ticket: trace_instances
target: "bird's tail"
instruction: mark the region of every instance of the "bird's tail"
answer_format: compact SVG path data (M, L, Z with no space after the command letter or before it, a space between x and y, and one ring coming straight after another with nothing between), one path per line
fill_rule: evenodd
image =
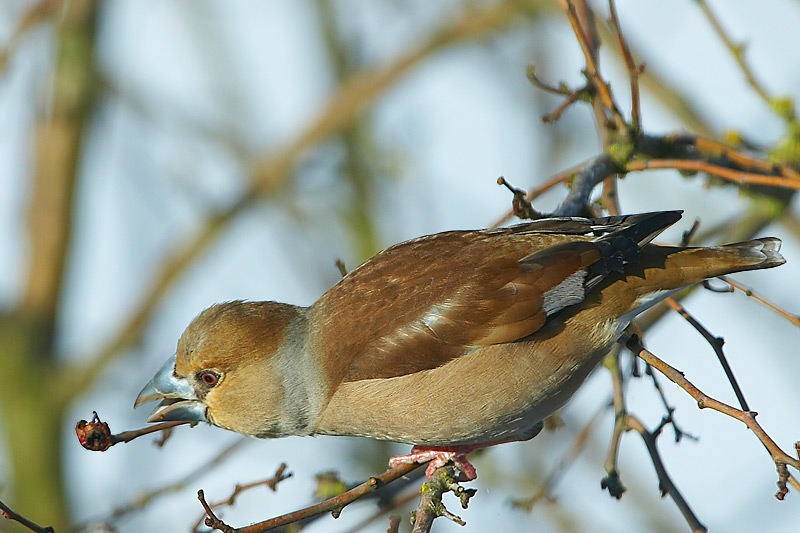
M781 244L780 239L768 237L749 241L719 246L677 249L677 251L668 255L666 260L680 267L684 284L696 283L705 279L742 271L770 268L782 265L786 262L779 252ZM664 250L669 251L668 247L657 247Z
M781 241L776 238L761 238L745 242L709 247L670 247L650 244L641 250L641 263L626 267L624 291L628 296L622 299L629 302L636 308L635 314L652 305L653 301L679 289L692 285L707 279L742 271L770 268L784 264L785 260L779 253Z
M779 253L781 241L776 238L761 238L745 242L709 247L671 247L650 244L641 249L641 263L627 265L625 275L618 279L610 278L607 283L620 289L612 292L620 306L620 328L624 328L629 320L678 290L707 279L742 271L770 268L784 264L785 260Z

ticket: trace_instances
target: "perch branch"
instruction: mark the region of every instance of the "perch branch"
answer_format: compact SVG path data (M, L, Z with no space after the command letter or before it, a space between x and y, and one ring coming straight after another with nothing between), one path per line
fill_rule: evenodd
M259 533L267 531L314 516L328 512L331 512L334 517L338 517L345 506L422 466L423 462L413 464L403 464L389 469L354 488L318 504L290 513L278 517L240 528L233 528L216 517L206 501L202 490L198 492L198 497L208 516L205 522L207 526L225 533Z

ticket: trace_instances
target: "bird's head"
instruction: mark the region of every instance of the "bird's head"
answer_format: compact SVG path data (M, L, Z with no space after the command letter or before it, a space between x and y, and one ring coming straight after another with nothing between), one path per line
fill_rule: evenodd
M292 433L287 426L284 408L286 389L280 368L287 341L288 334L298 317L300 308L274 302L249 302L235 301L215 305L205 310L190 323L179 340L176 354L168 360L138 395L134 407L157 399L162 401L148 419L149 422L175 421L207 422L242 434L259 437L274 437Z

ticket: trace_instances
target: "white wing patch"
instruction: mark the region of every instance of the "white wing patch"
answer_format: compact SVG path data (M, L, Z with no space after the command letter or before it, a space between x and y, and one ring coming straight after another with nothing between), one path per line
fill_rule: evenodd
M542 308L548 316L568 306L582 302L585 297L585 292L584 281L587 274L585 270L579 270L554 287L546 291L543 295L543 303Z

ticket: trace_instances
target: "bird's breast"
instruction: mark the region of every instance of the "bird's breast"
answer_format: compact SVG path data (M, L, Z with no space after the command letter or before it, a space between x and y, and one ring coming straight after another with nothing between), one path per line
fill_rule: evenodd
M361 436L415 444L441 445L476 444L508 440L523 440L531 437L533 427L567 402L614 342L620 327L616 320L586 321L569 319L565 322L554 321L535 334L521 341L480 347L439 367L407 375L342 383L323 412L316 433Z

